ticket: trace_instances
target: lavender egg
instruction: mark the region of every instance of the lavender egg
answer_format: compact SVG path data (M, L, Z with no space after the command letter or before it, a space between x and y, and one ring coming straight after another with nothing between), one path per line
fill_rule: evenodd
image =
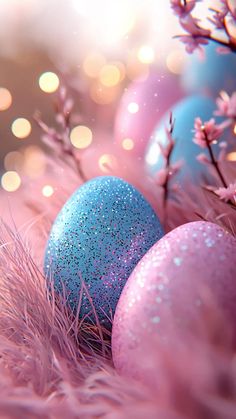
M150 73L146 80L138 79L132 82L125 91L119 104L115 120L114 129L114 140L118 149L122 149L139 159L144 157L145 152L151 134L157 123L168 109L172 105L184 95L180 88L178 78L170 74L160 73L153 69Z
M216 307L222 312L226 320L232 323L236 335L235 321L236 317L236 272L235 268L236 252L236 239L220 227L210 222L198 221L185 224L175 229L166 235L148 251L138 264L128 280L122 293L115 313L112 334L112 353L115 366L120 373L138 377L145 381L150 380L156 370L157 354L163 344L171 345L173 337L192 332L197 323L202 317L209 303L214 302Z
M150 247L163 236L163 230L155 213L144 197L131 185L117 177L108 176L95 178L85 184L76 191L66 203L55 220L48 241L45 257L45 271L47 278L52 277L54 281L54 286L57 293L61 293L65 288L68 303L75 312L81 297L80 318L85 318L90 321L95 321L95 310L101 324L110 327L112 317L116 307L119 297L127 279L138 262ZM81 292L83 282L86 287Z

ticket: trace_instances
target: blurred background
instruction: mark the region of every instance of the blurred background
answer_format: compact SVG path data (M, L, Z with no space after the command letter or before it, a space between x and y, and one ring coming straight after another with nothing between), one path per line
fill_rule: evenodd
M46 169L45 147L41 141L41 132L34 119L35 112L40 111L42 119L50 126L55 126L55 100L61 86L66 86L75 103L70 138L72 145L82 154L104 143L105 145L97 158L100 171L106 173L108 164L113 164L112 143L117 144L121 150L139 160L142 153L131 153L135 146L134 138L125 132L126 117L119 114L123 96L136 80L140 83L149 83L153 96L159 96L157 85L170 76L173 101L181 97L179 80L188 58L183 46L173 36L182 32L167 0L0 0L0 166L1 188L12 193L20 188L24 177L35 179L43 176ZM140 104L135 100L136 88L134 88L132 94L124 99L127 113L134 116L139 110ZM205 1L196 8L203 18L209 5L216 2ZM48 196L54 192L49 185L43 185L41 194ZM160 105L156 112L160 112L161 105L171 93L164 90L160 99ZM142 106L150 107L149 98L141 93ZM117 128L116 118L124 119L122 126ZM172 103L167 103L163 111Z

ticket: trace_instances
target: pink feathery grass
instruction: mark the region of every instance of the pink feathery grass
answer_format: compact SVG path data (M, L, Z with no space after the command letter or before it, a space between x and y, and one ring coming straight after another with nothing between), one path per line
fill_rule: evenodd
M49 295L44 276L39 268L40 264L38 259L33 260L31 249L25 245L17 230L12 231L3 224L0 233L0 367L1 371L0 380L1 391L0 404L0 416L10 418L93 418L138 418L142 419L159 417L168 419L233 418L232 413L235 408L235 387L236 373L234 363L234 349L227 331L231 329L229 324L219 320L219 313L214 307L209 310L207 321L203 322L194 336L176 340L175 344L169 348L164 348L156 353L152 348L152 342L145 342L146 352L155 365L159 365L161 369L154 384L142 383L137 380L120 376L113 367L110 349L110 335L97 323L90 325L85 319L79 320L79 304L76 317L66 308L66 296ZM185 222L200 219L216 222L236 236L236 208L221 200L214 190L206 187L199 188L186 183L186 188L175 191L175 199L169 199L168 208L167 231ZM159 212L162 193L162 189L141 173L135 172L134 182ZM61 185L50 204L54 207L53 214L57 212L70 192ZM38 226L33 243L34 248L45 229L45 216L38 219ZM229 179L234 176L235 167L223 162L223 170ZM75 170L67 168L67 179L71 177L76 185ZM41 202L36 213L45 212L49 205L48 200L43 207ZM165 212L159 214L165 221ZM28 209L31 202L28 196ZM87 292L85 284L83 290Z
M157 353L152 347L151 342L145 342L146 354L158 368L158 374L154 374L154 382L143 384L137 380L121 376L114 370L109 353L109 347L105 341L106 353L94 350L82 336L92 334L99 344L104 345L103 336L90 326L84 327L83 323L74 318L67 310L64 302L53 295L49 297L44 278L32 259L29 250L25 246L17 233L13 233L3 226L1 230L0 283L0 347L1 355L0 368L1 372L0 379L1 396L0 401L0 416L6 418L100 418L141 418L191 419L214 418L233 419L236 407L236 372L230 324L225 322L215 305L209 304L209 308L195 333L191 336L176 340L174 346L161 348ZM6 232L9 240L3 240Z
M75 315L70 311L66 303L67 297L65 291L60 297L53 292L53 282L48 290L45 278L41 270L42 258L35 250L46 237L55 216L68 197L84 181L80 171L83 161L79 161L79 171L76 156L66 153L59 147L50 162L50 171L58 181L52 200L43 201L41 195L29 194L29 187L20 208L22 214L30 209L37 219L37 230L32 220L31 247L25 243L20 233L14 225L14 214L11 228L2 222L0 232L0 417L19 419L37 418L50 419L79 418L130 419L234 419L236 410L236 383L235 344L232 331L234 325L224 318L216 305L209 299L206 311L190 335L174 336L172 344L159 347L157 352L152 339L143 342L143 349L140 353L140 365L146 356L155 370L150 382L121 376L113 367L110 344L110 335L99 323L91 298L82 277L82 291L87 294L95 322L90 324L87 317L79 318L81 299ZM233 202L235 190L235 164L220 160L220 171L230 184L228 188L219 188L219 176L210 158L206 162L218 188L210 185L206 174L200 186L192 185L187 178L183 187L169 188L170 177L177 168L169 164L174 145L173 134L173 120L167 133L169 141L167 148L162 150L165 158L165 165L162 180L159 184L148 176L143 168L135 162L130 162L128 171L124 172L122 168L110 169L109 174L122 177L136 186L153 206L168 231L186 222L200 219L215 222L236 236L236 207ZM221 134L212 119L202 127L201 121L197 124L198 140L214 142ZM67 113L71 111L72 102L65 104L63 119L61 110L57 119L61 126L61 132L68 131ZM163 203L163 188L168 210L168 218ZM57 140L52 135L52 149ZM220 104L221 111L226 110L225 104ZM68 135L62 138L68 143ZM22 194L17 198L22 202ZM16 199L13 207L18 207Z

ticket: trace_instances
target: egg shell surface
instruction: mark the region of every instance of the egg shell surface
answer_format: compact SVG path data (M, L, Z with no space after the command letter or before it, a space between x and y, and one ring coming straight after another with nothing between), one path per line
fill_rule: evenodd
M155 126L171 105L178 101L183 95L182 91L179 85L179 81L177 77L170 74L160 73L156 70L152 70L146 80L140 79L135 80L128 86L123 95L119 104L115 120L114 133L114 141L118 148L124 148L125 141L131 140L132 147L127 149L127 154L131 154L139 158L143 158L147 147L150 136Z
M47 246L45 257L45 271L48 278L53 278L56 292L62 293L64 287L66 291L68 302L72 309L76 310L82 294L80 317L94 321L96 312L100 322L108 327L124 284L139 260L154 243L163 236L163 231L158 218L145 198L131 185L119 178L111 176L95 178L87 182L74 193L61 210L52 227ZM81 284L85 287L81 295Z
M204 47L204 54L202 57L197 51L189 57L189 61L182 75L182 85L185 90L190 93L205 93L210 94L215 97L219 95L220 91L225 90L228 94L232 94L236 89L236 54L232 52L225 54L220 54L217 50L217 44L213 42L209 42L209 44Z
M158 350L164 345L171 345L173 337L190 333L200 319L209 302L214 302L224 315L234 326L236 332L236 239L220 227L213 223L202 221L198 221L185 224L175 229L166 235L150 249L140 261L128 280L120 297L115 314L112 333L112 353L115 366L119 372L132 376L138 376L145 380L150 378L155 371ZM155 355L151 360L151 355L154 351Z

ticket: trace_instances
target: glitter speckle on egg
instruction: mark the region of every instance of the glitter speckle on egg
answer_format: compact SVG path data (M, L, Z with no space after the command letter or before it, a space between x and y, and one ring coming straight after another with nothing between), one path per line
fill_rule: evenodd
M170 342L170 338L179 333L189 332L199 319L209 301L214 301L227 319L236 320L236 271L235 267L236 239L220 227L212 223L203 221L198 221L185 224L173 230L165 236L149 250L138 264L128 280L121 295L115 314L112 335L112 348L114 364L119 372L130 375L141 376L145 380L150 372L148 364L152 370L155 366L145 354L146 347L156 352L161 345Z
M61 293L64 286L68 296L68 304L75 311L79 302L82 280L93 303L92 309L87 293L83 292L80 314L81 319L85 316L87 320L94 320L93 310L94 308L101 323L110 328L110 319L114 313L118 299L127 279L138 262L151 246L162 237L163 233L159 220L151 207L144 197L131 185L117 177L108 176L95 178L81 186L64 205L52 227L45 255L45 270L48 276L52 276L56 291Z

